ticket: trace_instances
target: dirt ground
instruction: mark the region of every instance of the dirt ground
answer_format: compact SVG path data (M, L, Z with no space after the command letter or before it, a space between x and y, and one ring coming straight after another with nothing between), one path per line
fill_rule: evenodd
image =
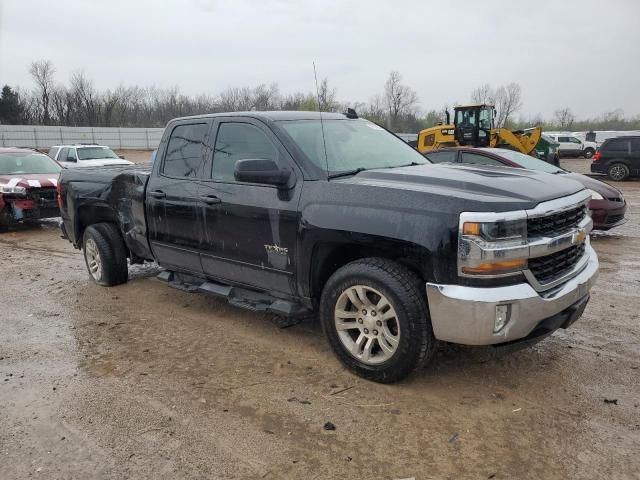
M0 236L0 265L2 292L0 307L0 479L52 478L379 479L566 479L640 478L640 180L619 184L630 204L629 223L608 233L592 236L601 262L601 274L584 317L567 331L560 331L533 348L494 359L486 349L442 348L429 368L396 385L379 385L357 378L342 368L327 346L318 327L310 322L284 329L273 317L239 310L216 298L175 290L155 279L156 266L132 269L130 283L109 289L91 284L80 253L61 237L54 221L44 222L40 228L23 228ZM573 170L586 171L588 160L564 161ZM324 430L326 421L335 424L335 430Z

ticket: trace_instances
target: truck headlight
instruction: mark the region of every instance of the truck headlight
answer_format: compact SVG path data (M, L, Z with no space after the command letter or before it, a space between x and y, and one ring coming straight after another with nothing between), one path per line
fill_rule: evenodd
M517 242L526 243L527 235L526 219L518 220L490 222L464 222L462 234L465 236L473 237L486 242Z
M24 187L17 186L11 187L4 185L0 187L0 193L9 194L16 194L21 195L26 193L26 188Z
M527 268L526 252L527 248L527 232L526 219L519 219L490 222L482 222L464 221L461 226L458 255L459 271L463 276L506 276L521 272Z

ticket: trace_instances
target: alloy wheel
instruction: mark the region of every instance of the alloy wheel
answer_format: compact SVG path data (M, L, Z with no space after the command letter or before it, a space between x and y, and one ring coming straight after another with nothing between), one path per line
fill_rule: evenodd
M341 294L336 303L334 313L334 320L339 339L347 351L354 357L365 364L374 365L382 363L390 359L397 350L400 339L400 325L394 308L388 298L378 291L365 285L356 285L348 288Z

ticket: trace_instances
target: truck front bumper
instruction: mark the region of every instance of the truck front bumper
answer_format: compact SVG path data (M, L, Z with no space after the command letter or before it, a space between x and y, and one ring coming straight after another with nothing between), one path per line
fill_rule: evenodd
M582 271L562 285L544 292L537 292L530 284L526 283L503 287L483 288L427 283L426 287L432 326L436 338L443 341L468 345L489 345L524 340L541 325L552 324L556 327L567 326L579 317L588 298L589 292L597 277L598 271L598 259L592 247L587 245L588 262ZM509 318L503 328L496 332L497 306L509 306ZM578 305L582 306L576 316L563 314ZM568 319L563 322L549 322L553 317L557 319L561 313Z

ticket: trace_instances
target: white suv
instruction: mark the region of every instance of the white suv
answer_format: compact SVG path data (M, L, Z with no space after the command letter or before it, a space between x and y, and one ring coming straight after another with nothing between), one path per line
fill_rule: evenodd
M558 149L560 156L583 156L588 159L594 155L597 149L597 145L596 142L587 141L583 141L571 133L567 133L545 132L545 134L551 137L559 143Z
M119 165L131 165L133 163L120 157L108 147L94 144L74 144L72 145L60 145L52 146L49 150L48 155L66 168L72 168Z

